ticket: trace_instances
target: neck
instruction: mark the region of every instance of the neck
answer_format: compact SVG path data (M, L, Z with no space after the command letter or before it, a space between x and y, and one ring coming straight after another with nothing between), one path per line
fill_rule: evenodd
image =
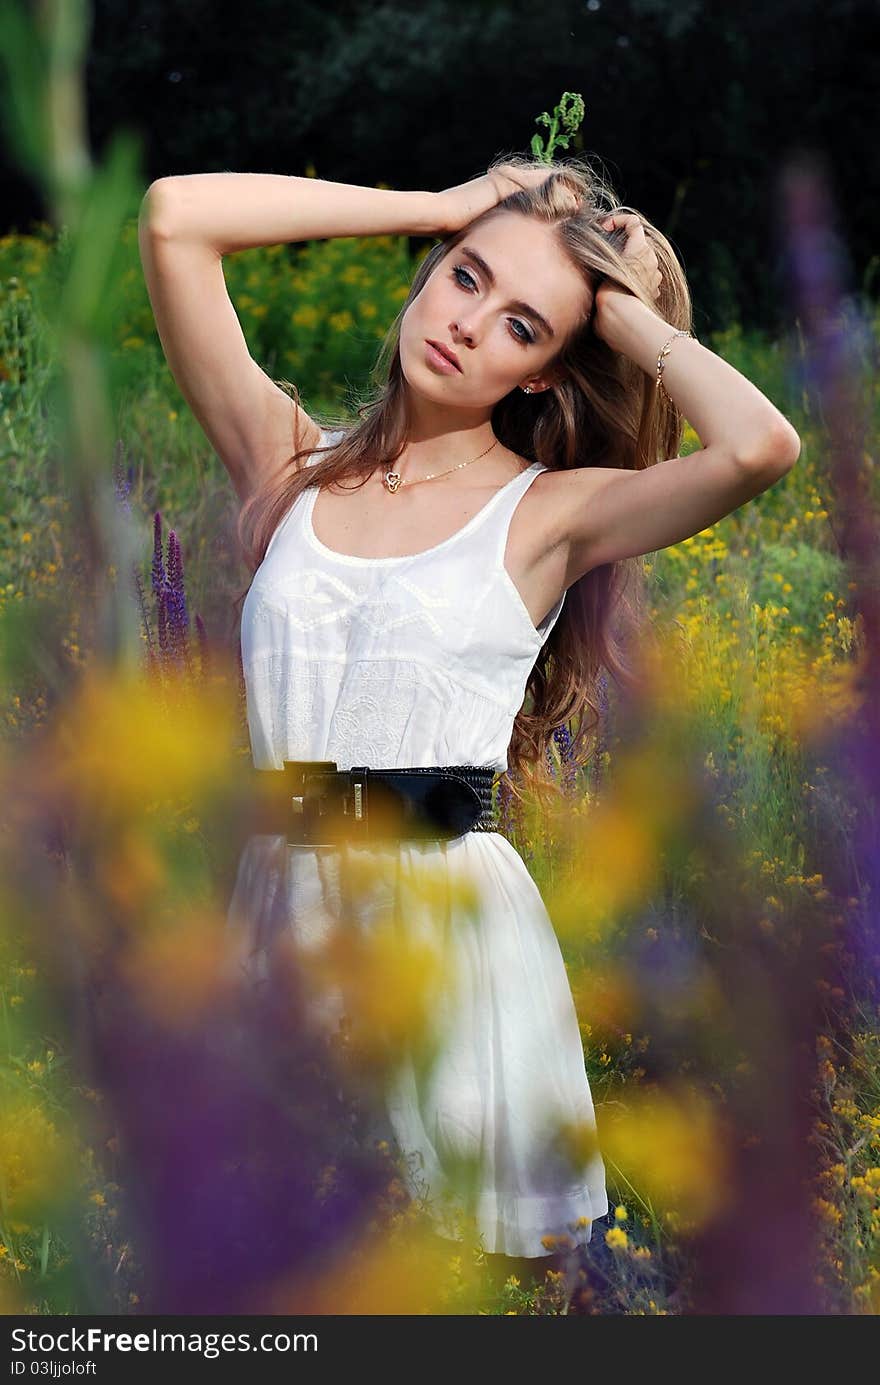
M412 432L402 452L391 469L406 479L416 479L457 468L464 470L463 464L475 462L485 456L486 462L497 453L500 446L489 421L473 427L449 430L422 435Z

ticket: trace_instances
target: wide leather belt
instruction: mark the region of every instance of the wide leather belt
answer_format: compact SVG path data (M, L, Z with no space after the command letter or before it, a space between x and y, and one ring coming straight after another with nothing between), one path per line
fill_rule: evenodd
M254 770L261 781L278 780L271 788L276 807L275 822L278 832L286 832L289 844L332 845L345 841L353 844L400 840L433 841L453 839L469 831L498 831L498 823L492 809L492 788L496 770L474 765L386 768L359 766L340 771L334 761L284 761L283 770Z

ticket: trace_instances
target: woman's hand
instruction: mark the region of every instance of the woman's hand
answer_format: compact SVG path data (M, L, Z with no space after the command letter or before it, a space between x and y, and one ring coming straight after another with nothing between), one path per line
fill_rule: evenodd
M434 194L438 234L442 236L454 233L516 191L541 186L554 172L541 169L520 168L512 165L501 164L482 175L465 183ZM576 210L578 200L573 190L566 189L571 202L571 211Z
M621 253L650 298L658 299L662 278L656 253L646 238L642 222L635 213L619 213L604 218L600 223L601 228L611 233L624 227L628 237ZM607 279L600 283L595 296L594 313L594 330L598 336L603 337L603 316L607 318L608 312L603 313L603 308L608 309L611 295L625 295L630 292Z

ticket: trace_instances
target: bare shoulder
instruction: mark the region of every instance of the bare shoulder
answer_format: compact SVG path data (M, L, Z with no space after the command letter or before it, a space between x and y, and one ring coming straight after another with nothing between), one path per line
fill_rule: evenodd
M611 476L624 474L623 468L593 467L584 466L570 469L547 469L539 474L529 489L533 521L540 527L540 541L545 548L554 548L572 543L582 530L582 516L586 506Z
M538 477L531 489L536 492L536 513L546 547L567 547L567 580L569 584L595 567L659 551L700 533L784 478L793 464L789 453L769 454L766 459L745 462L725 450L707 446L686 455L665 459L639 469L604 466L549 470Z

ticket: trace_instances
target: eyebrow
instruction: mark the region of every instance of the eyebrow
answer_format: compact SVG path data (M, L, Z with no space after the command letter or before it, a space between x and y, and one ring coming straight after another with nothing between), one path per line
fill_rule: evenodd
M554 330L545 317L527 303L521 300L512 300L509 306L515 310L532 317L537 324L551 339L555 337ZM472 247L460 246L460 253L467 256L475 263L491 286L496 286L496 279L493 271L480 254Z

